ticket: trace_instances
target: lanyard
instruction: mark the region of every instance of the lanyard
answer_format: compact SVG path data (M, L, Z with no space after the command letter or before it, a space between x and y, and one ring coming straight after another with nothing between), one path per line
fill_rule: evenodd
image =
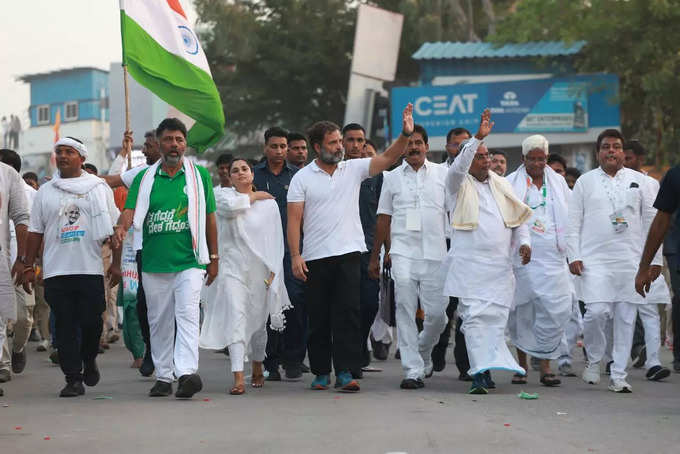
M418 171L414 171L411 167L411 171L413 172L413 179L409 177L409 176L405 170L403 174L404 175L405 185L410 196L414 197L413 202L415 208L419 207L420 203L421 195L423 191L425 183L427 169L423 165ZM422 178L419 179L419 175L422 171Z
M603 182L604 190L612 206L612 209L615 213L618 209L617 206L617 202L620 202L620 206L623 206L623 201L620 196L623 192L621 188L621 182L623 173L619 171L615 177L611 177L602 170L601 169Z
M546 206L547 192L546 186L546 181L543 182L541 193L542 193L542 202L535 206L531 206L528 202L529 194L528 190L532 187L532 181L530 177L527 177L527 191L524 202L526 204L533 210L535 210L538 208Z

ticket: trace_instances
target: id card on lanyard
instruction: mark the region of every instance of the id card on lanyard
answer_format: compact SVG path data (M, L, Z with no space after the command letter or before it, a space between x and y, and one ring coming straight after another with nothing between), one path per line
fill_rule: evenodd
M617 208L617 196L619 192L621 192L619 181L619 172L614 178L610 177L605 173L603 171L604 185L605 192L612 206L612 212L609 216L610 221L615 233L621 233L627 230L629 225L623 212L623 208Z

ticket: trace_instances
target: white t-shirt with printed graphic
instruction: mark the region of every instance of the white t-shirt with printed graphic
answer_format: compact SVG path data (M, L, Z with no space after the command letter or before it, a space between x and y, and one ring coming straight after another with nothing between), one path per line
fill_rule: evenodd
M91 225L90 200L89 195L76 196L57 189L51 181L40 187L34 198L31 214L29 232L42 233L44 240L43 265L43 275L45 279L57 276L80 274L95 275L104 275L101 251L102 242L92 239ZM115 222L119 213L115 205L112 191L107 191L107 203L111 218ZM62 202L64 207L62 211Z

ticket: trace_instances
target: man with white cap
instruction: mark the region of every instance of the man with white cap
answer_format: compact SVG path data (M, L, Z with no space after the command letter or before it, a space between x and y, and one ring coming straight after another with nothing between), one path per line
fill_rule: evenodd
M487 108L483 113L478 131L475 136L464 143L462 150L448 170L446 185L452 213L453 233L449 253L443 265L446 275L444 295L459 297L458 311L463 322L461 329L464 334L470 363L469 375L474 378L469 393L486 395L489 385L486 370L501 369L523 374L525 370L516 363L505 342L505 330L514 292L514 278L512 266L512 256L518 247L524 265L531 259L530 237L525 223L532 215L531 209L519 200L507 180L490 171L490 161L488 151L481 141L491 132L493 124L490 120L490 113Z
M548 141L543 135L532 135L522 142L522 163L518 169L507 177L518 198L531 208L532 215L528 223L531 237L532 253L531 263L522 265L515 259L514 270L517 282L514 299L514 309L510 314L509 325L512 340L518 350L518 358L521 366L527 370L527 353L540 360L541 383L546 386L557 386L561 382L550 370L550 360L559 358L561 340L572 309L572 290L566 258L566 241L565 236L568 219L568 203L570 191L563 177L546 165L548 156ZM513 383L526 383L526 374L513 376Z
M575 184L569 206L569 218L567 241L569 266L572 273L581 277L581 296L586 306L584 318L584 341L587 354L587 362L581 378L589 384L598 384L600 380L600 365L607 346L607 323L613 319L612 363L609 390L619 393L631 393L633 388L626 381L626 367L631 347L638 305L645 302L636 294L634 285L638 262L642 254L642 238L654 218L653 200L645 189L646 183L644 174L623 167L624 155L623 146L624 138L618 130L608 128L598 136L596 147L600 166L584 174ZM651 263L660 270L662 258L659 252Z
M60 397L74 397L84 394L83 382L90 387L96 385L101 377L96 362L102 328L102 313L106 307L101 248L104 241L110 238L113 233L113 226L119 214L114 202L112 191L103 180L81 169L87 155L87 149L79 139L68 137L59 140L55 145L56 162L58 173L53 179L41 186L35 197L32 208L26 257L20 259L25 265L24 282L34 282L33 263L44 240L43 267L45 297L56 318L56 338L61 368L65 376L66 386L61 390Z

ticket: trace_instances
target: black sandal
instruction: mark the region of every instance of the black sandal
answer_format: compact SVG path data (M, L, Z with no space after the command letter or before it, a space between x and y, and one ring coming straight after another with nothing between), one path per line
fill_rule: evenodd
M555 374L551 373L550 373L543 375L540 380L541 383L546 386L549 387L559 386L561 384L561 380L557 378L556 378Z
M527 384L527 375L522 375L517 373L513 375L511 383L514 384L518 384L520 385Z

